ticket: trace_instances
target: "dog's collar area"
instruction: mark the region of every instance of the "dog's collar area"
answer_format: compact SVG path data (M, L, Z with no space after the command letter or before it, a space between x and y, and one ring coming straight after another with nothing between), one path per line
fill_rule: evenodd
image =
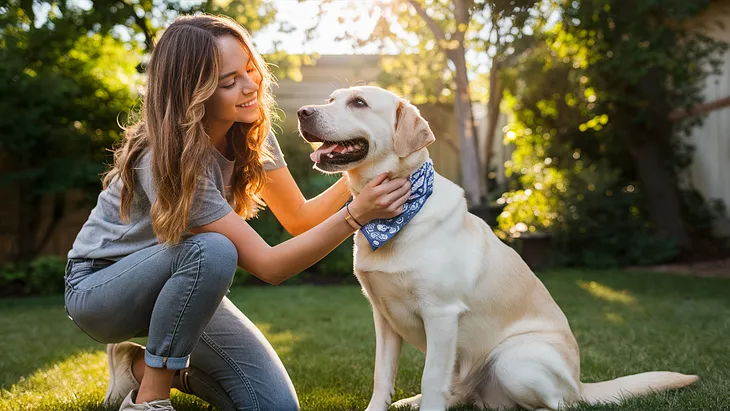
M403 212L396 217L389 219L379 219L373 220L365 224L360 230L368 241L374 251L391 239L421 210L427 199L432 194L434 185L435 173L432 161L429 159L424 163L414 172L409 177L411 185L411 194L403 207Z

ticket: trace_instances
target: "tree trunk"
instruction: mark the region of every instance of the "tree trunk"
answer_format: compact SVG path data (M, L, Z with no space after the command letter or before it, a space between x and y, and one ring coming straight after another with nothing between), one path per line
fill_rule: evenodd
M490 73L488 109L488 119L485 152L485 168L488 175L492 162L494 140L496 133L496 129L500 113L500 106L503 95L503 89L499 83L498 73L500 66L498 62L493 58L493 64Z
M35 243L35 224L38 217L37 209L39 204L32 197L29 192L28 183L22 182L18 185L19 195L17 230L17 248L14 261L28 261L32 259L36 256Z
M65 193L58 193L54 195L52 199L48 225L44 233L40 233L40 225L42 218L42 199L31 193L28 187L31 183L23 182L18 185L19 196L17 228L16 236L17 240L17 249L13 261L30 261L37 257L52 237L66 212L65 202L66 198Z
M461 165L462 178L468 203L472 207L481 207L484 198L481 181L480 164L477 150L475 126L473 116L465 58L464 37L471 17L470 12L474 0L455 0L454 5L454 13L457 29L448 39L439 24L431 18L418 1L408 0L415 11L427 24L438 42L457 42L457 48L439 46L455 66L456 78L455 114L460 141Z
M49 224L36 247L37 252L41 252L45 247L53 236L59 224L65 215L66 207L66 193L56 193L53 198Z
M640 80L638 86L641 93L649 103L648 114L650 118L648 128L642 136L640 131L629 142L636 169L644 190L644 201L658 233L674 240L681 248L689 248L691 244L683 218L676 176L674 170L667 160L672 157L672 147L670 142L673 137L673 127L671 122L667 121L667 115L670 111L663 84L664 76L654 70L651 70Z
M644 189L644 202L648 209L651 219L654 223L658 233L677 242L680 247L685 248L689 246L689 240L682 216L682 212L676 182L672 172L664 163L665 156L654 142L648 141L632 145L632 152L638 175Z
M467 73L463 45L460 45L455 51L452 60L456 68L456 86L455 111L460 141L461 164L462 178L469 207L479 207L483 204L484 195L482 191L481 176L477 150L476 137L474 133L471 99L469 94Z

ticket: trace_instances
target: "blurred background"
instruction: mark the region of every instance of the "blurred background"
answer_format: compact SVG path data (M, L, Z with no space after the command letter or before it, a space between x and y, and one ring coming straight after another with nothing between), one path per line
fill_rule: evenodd
M293 175L307 196L315 196L336 180L311 169L310 150L296 131L296 110L302 105L322 102L334 89L367 83L387 88L411 100L429 122L438 139L429 149L438 172L464 187L470 209L485 220L534 267L563 266L602 268L691 264L730 275L730 222L724 210L730 201L730 1L722 0L371 0L350 1L244 0L0 0L0 295L48 294L62 291L65 256L101 189L100 175L112 160L109 149L122 138L120 125L141 105L145 64L161 32L180 14L207 13L230 15L248 29L279 80L275 92L282 119L274 127ZM348 241L315 267L290 282L334 283L352 281L352 241ZM264 212L250 223L271 245L290 238L269 212ZM241 272L238 282L254 281Z

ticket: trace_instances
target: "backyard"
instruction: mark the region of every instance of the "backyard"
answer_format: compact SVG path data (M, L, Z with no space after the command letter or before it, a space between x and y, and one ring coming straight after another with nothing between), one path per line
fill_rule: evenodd
M481 218L533 268L567 316L580 345L582 381L595 382L646 371L663 370L700 375L700 381L684 389L626 400L622 405L574 405L572 410L683 411L730 410L730 123L730 0L113 0L0 0L0 411L115 411L101 406L108 380L106 349L78 329L64 312L63 279L68 257L94 207L102 201L92 221L122 218L124 209L99 178L111 169L140 170L137 149L153 152L153 166L155 180L155 192L182 193L165 201L146 192L150 212L131 219L118 244L139 239L131 228L150 222L143 247L169 238L166 221L178 221L177 234L193 228L184 224L196 201L188 184L204 172L185 168L205 160L185 153L215 151L232 161L231 174L217 189L242 217L254 191L265 196L268 205L256 217L245 216L254 231L272 247L298 236L327 238L311 228L342 208L348 195L338 175L313 170L312 146L301 138L298 125L300 107L326 102L335 89L356 85L379 86L415 105L436 139L427 149L436 173L462 187L469 211ZM375 342L371 310L353 276L353 241L349 239L281 286L269 286L242 269L255 266L242 261L228 297L258 325L278 353L292 378L302 410L364 410L372 394ZM152 65L167 49L159 42L173 24L206 13L250 34L250 45L241 39L239 70L222 73L225 54L191 50L169 56L205 66L189 67L197 86L158 87L181 97L149 99L156 72L183 67L183 60ZM235 83L257 88L241 90L247 104L261 101L258 117L237 116L213 138L210 125L217 113L211 104ZM419 393L424 355L406 344L402 352L393 401ZM256 124L269 126L282 151L287 170L261 170L246 156L262 142ZM102 245L78 256L111 260L128 255L106 249L118 225L89 235ZM173 390L172 403L178 411L210 410L204 401ZM393 144L366 144L365 156L393 145L403 109L391 107ZM243 185L256 169L267 183L242 198ZM152 133L149 118L164 118L175 126ZM160 101L158 115L148 114L149 101ZM231 113L244 108L244 102L230 100ZM228 35L212 35L218 51ZM131 149L136 146L127 163L115 158Z
M730 410L730 357L727 353L727 342L730 337L730 281L726 279L702 278L645 272L556 270L539 275L568 317L581 348L583 382L599 381L648 370L671 370L701 375L701 380L690 388L627 401L623 406L574 407L581 410L694 411ZM300 286L235 287L229 297L259 326L280 355L292 378L303 410L361 410L365 408L372 390L374 343L372 320L368 304L357 286ZM105 410L100 404L106 388L107 374L104 347L90 340L65 317L62 296L0 300L0 329L4 330L0 343L0 411L39 410ZM423 355L407 345L401 357L395 399L416 394L419 390ZM207 404L174 391L173 402L179 411L207 409Z

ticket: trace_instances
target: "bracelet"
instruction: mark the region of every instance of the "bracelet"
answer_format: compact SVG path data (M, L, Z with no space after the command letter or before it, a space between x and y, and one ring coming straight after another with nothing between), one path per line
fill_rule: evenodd
M348 214L345 218L345 220L351 228L355 230L356 231L360 229L361 229L353 220L351 216Z
M349 203L347 203L346 206L346 210L348 214L348 215L345 219L346 221L350 219L354 222L360 227L357 228L362 228L362 224L361 224L354 218L349 209Z

